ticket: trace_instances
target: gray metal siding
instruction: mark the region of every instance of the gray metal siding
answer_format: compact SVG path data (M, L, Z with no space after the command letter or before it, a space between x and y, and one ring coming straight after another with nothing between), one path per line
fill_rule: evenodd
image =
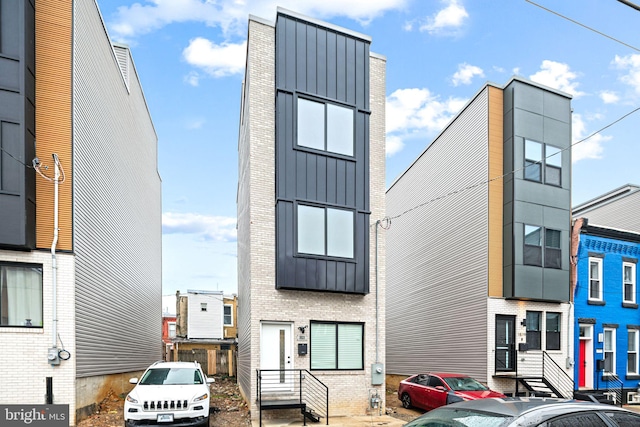
M127 89L102 23L94 0L74 1L73 128L74 199L73 204L74 220L73 241L76 258L76 304L77 376L82 377L140 370L161 357L161 183L157 168L157 139L135 69L130 70L130 94Z
M276 288L354 293L368 293L369 289L369 170L369 41L363 40L284 15L279 15L276 25L276 175L276 239L277 251ZM355 214L355 256L353 260L345 260L296 256L295 207L298 201L352 209ZM355 108L355 150L352 158L298 148L295 139L297 98L299 94L314 97L321 101L336 101L345 106Z
M35 15L34 4L30 1L1 1L0 6L0 207L0 247L23 249L35 249L35 171L28 167L35 156Z
M472 375L483 381L487 381L488 212L488 187L483 185L454 194L447 194L487 180L488 174L488 89L485 88L392 186L387 193L387 214L394 218L387 233L386 356L388 374L406 374L431 370L462 372Z
M582 212L577 216L588 218L590 224L617 228L620 229L640 233L640 216L638 213L640 210L640 191L635 191L628 195L610 202L604 203L592 209L586 210L586 212Z
M504 182L504 216L505 220L504 245L505 279L503 283L505 297L526 298L553 301L569 301L570 292L569 280L570 208L571 190L571 113L570 98L521 81L513 81L505 90L504 116L505 170L514 170L513 178ZM553 269L523 265L524 224L534 225L561 231L562 269ZM524 179L524 142L526 138L563 149L562 156L561 187L530 181Z

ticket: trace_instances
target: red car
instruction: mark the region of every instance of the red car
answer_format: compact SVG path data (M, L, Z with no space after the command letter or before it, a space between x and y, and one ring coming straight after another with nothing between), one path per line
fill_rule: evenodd
M462 401L493 397L506 397L504 394L491 390L476 380L468 376L454 373L430 373L426 374L418 374L401 381L398 390L398 397L401 401L404 408L414 407L429 410L451 403Z

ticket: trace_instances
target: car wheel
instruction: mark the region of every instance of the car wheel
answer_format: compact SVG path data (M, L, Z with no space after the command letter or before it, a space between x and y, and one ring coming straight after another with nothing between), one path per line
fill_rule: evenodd
M411 408L412 404L411 403L411 398L408 393L403 393L401 397L402 406L407 409Z

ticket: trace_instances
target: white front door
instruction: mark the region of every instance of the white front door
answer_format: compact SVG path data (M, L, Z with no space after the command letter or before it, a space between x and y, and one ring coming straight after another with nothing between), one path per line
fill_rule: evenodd
M292 391L295 374L293 371L293 350L292 333L293 325L290 323L270 323L262 322L261 327L260 360L260 370L268 370L262 372L262 392L285 391Z

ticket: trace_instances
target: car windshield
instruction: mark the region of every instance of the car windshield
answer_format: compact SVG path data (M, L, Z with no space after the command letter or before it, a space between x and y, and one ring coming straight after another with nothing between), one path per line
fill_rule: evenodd
M145 385L182 385L203 384L202 376L197 368L152 368L147 371L141 379L140 384Z
M453 391L484 391L488 390L488 388L476 380L470 377L448 377L443 379Z
M512 417L500 414L482 412L447 408L440 408L427 413L405 425L404 427L499 427L504 425L511 421Z

